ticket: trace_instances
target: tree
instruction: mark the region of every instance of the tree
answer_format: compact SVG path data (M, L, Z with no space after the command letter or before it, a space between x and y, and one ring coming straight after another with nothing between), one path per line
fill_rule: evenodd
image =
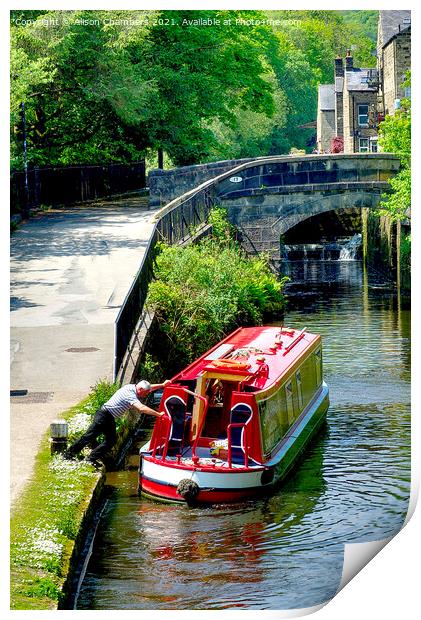
M12 56L11 60L13 125L18 126L17 110L22 100L26 102L28 122L28 142L32 163L78 163L134 160L149 148L166 150L176 165L194 163L207 157L215 139L208 122L218 119L230 127L236 127L238 110L248 110L267 115L273 114L272 84L266 79L267 65L265 54L273 33L266 27L222 25L222 21L234 20L245 12L239 11L54 11L43 14L25 26L12 25ZM202 27L199 19L221 19L221 26ZM43 20L58 20L55 28L43 27ZM13 151L16 158L19 154L19 145L15 139Z
M281 26L274 26L278 39L278 48L271 58L279 85L284 94L287 119L286 127L280 131L276 128L273 132L271 152L289 152L291 147L306 148L313 132L307 129L301 129L302 125L315 120L317 112L317 85L333 82L333 73L334 59L338 53L344 55L347 49L352 48L357 65L373 66L376 60L372 54L373 42L352 24L347 24L338 11L326 11L312 10L298 11L289 10L285 11L268 11L267 15L272 19L281 21Z
M163 150L174 165L181 165L222 158L245 157L289 152L292 147L305 148L314 132L300 127L316 117L317 85L333 80L333 61L335 54L360 41L355 60L366 58L371 41L355 34L353 25L347 25L338 11L278 11L272 12L219 10L135 11L74 11L13 11L11 26L11 78L12 168L22 168L22 141L19 108L25 102L28 151L31 164L56 164L129 162ZM281 29L273 28L268 22L268 17L287 21Z
M401 101L401 108L395 112L394 116L386 116L385 120L379 125L379 143L383 151L394 153L399 156L401 163L401 168L397 175L391 178L389 182L392 191L380 202L381 213L389 215L393 221L402 220L408 217L411 201L411 102L409 98L406 98ZM408 70L403 86L410 87L411 79L410 73Z

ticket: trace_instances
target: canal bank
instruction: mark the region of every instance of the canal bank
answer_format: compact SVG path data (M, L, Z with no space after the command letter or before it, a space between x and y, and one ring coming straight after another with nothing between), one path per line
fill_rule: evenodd
M362 209L362 220L363 254L368 269L375 270L395 283L398 289L404 293L410 294L411 286L411 223L409 219L394 221L387 215L379 215L367 209Z
M131 196L88 205L50 211L34 218L21 226L11 237L11 444L11 500L14 504L30 478L36 454L42 438L51 421L85 397L99 378L111 379L114 350L114 322L138 269L153 227L151 220L154 212L145 208L142 199Z
M392 285L377 275L369 276L359 261L297 261L289 264L287 273L294 281L289 287L286 323L307 328L323 335L325 376L331 391L331 405L326 429L311 446L301 464L280 491L264 500L233 506L191 510L178 506L166 506L137 498L137 472L133 470L107 473L107 483L112 489L99 522L91 556L76 605L77 609L287 609L315 605L333 596L339 584L342 568L344 543L375 540L395 534L403 524L408 503L410 483L409 352L410 313L405 301L397 297Z
M16 503L12 520L12 548L13 552L12 591L12 608L17 609L43 609L68 606L69 594L74 592L74 586L80 565L81 540L92 532L88 522L97 512L105 482L86 462L68 462L57 456L51 459L48 449L48 437L44 437L42 448L37 457L37 466L32 480ZM218 262L224 251L229 251L229 261L225 260L228 271L224 278L231 293L231 302L244 300L237 285L239 280L254 292L244 295L248 310L256 320L266 306L282 308L282 297L279 293L283 285L271 273L264 260L238 256L238 248L225 238L226 220L219 221L224 238L220 246L216 240L206 241L200 249L167 248L168 253L175 251L183 261L188 250L186 267L191 276L189 257L193 251L200 257L199 264L219 273ZM96 386L89 403L84 401L64 415L71 425L86 427L95 411L109 398L109 389L113 387L102 382ZM124 450L124 443L132 439L136 426L129 417L118 430L121 442L115 447L116 461ZM210 266L209 257L211 246L216 254ZM50 510L56 503L60 506L60 510ZM226 327L225 323L217 324L218 330ZM233 278L236 264L238 277ZM246 315L243 307L242 314L245 321ZM174 273L180 277L177 268ZM239 319L234 311L235 320Z
M17 500L12 514L10 533L10 577L11 609L45 609L68 608L76 590L100 512L103 506L107 492L105 469L97 470L80 456L81 460L65 460L60 453L53 453L48 432L43 438L36 456L32 476ZM117 385L102 382L97 384L89 396L69 410L60 414L68 422L69 441L75 441L86 429L96 410L117 389ZM143 420L131 413L118 422L117 442L108 458L108 467L116 470L132 444Z

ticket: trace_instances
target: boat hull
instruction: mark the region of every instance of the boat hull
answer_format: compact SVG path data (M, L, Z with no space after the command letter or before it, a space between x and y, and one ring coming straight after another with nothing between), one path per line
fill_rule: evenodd
M140 457L139 478L139 492L146 497L165 502L210 504L239 502L271 493L276 486L283 481L299 459L309 442L317 433L325 420L329 402L329 394L327 386L323 383L322 388L310 405L295 422L281 442L273 456L262 465L250 467L238 467L225 471L221 468L202 467L199 462L196 466L187 467L182 463L164 462L154 459L146 452ZM193 502L189 502L177 493L177 488L182 480L190 480L198 485L199 491Z

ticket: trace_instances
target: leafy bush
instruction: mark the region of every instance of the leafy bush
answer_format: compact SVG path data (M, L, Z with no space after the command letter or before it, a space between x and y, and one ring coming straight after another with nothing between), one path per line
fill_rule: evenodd
M401 168L398 173L388 181L392 191L382 197L380 204L379 215L389 215L392 221L405 220L409 215L411 204L411 100L405 97L401 102L401 108L392 116L386 116L385 120L379 125L379 143L383 151L394 153L400 158ZM411 87L411 75L408 70L402 87Z
M271 272L265 257L248 257L233 239L233 227L229 223L223 209L215 209L211 214L210 220L214 227L214 236L195 245L163 247L157 259L155 272L156 280L150 285L148 302L154 307L159 325L159 334L155 341L153 356L149 361L158 359L166 374L176 372L212 346L239 325L261 324L266 312L279 312L283 309L284 301L281 291L285 280L278 280Z

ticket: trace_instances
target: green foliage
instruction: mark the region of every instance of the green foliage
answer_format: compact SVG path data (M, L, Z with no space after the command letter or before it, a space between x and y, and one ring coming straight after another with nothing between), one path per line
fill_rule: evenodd
M272 141L270 153L289 152L292 147L307 149L315 132L299 126L315 120L317 112L317 86L321 84L333 83L334 59L338 54L345 55L347 49L352 48L356 66L374 66L375 60L371 53L374 46L372 41L353 25L346 22L338 11L288 10L284 11L266 11L269 18L281 20L281 25L275 28L278 40L278 46L274 51L271 62L279 87L282 91L287 122L282 126L276 125L272 131Z
M366 37L370 38L375 44L377 40L377 34L379 11L377 10L342 10L344 11L339 11L345 23L352 26L355 32L360 32Z
M58 10L54 11L13 11L11 18L11 160L13 169L22 169L22 122L19 105L25 101L29 165L122 162L133 161L146 155L151 162L157 149L164 149L167 164L180 165L221 158L246 157L290 151L291 147L305 148L313 132L298 127L316 117L317 84L332 81L334 56L354 45L356 62L370 63L372 42L352 23L343 19L338 11L284 11L198 10L154 11ZM285 20L281 28L273 28L263 21L268 18ZM202 26L197 20L220 20L220 25ZM255 20L252 25L237 20ZM22 26L21 18L29 20Z
M228 218L226 209L219 207L213 207L208 218L208 223L212 225L212 237L221 244L228 243L234 239L236 235L236 229L230 222Z
M411 233L406 235L402 236L401 240L400 251L401 262L404 267L409 270L411 262Z
M118 382L111 383L104 379L98 381L93 387L91 392L88 397L86 406L93 413L105 403L117 390L120 386Z
M401 103L401 108L395 112L394 116L386 116L385 120L379 125L379 143L383 151L394 153L399 156L401 163L401 168L398 174L390 179L391 193L386 195L381 202L379 213L389 215L393 221L405 219L408 215L411 203L411 103L410 99L403 99ZM410 86L411 80L410 72L408 72L403 86Z
M391 194L387 194L385 198L380 203L379 213L382 215L389 215L392 219L392 221L402 220L407 218L411 203L411 169L404 166L400 172L388 181L391 187Z
M128 161L138 158L149 148L163 148L176 164L192 163L207 155L212 136L204 121L218 118L229 126L235 122L234 109L247 109L266 114L273 112L272 87L264 77L265 69L263 62L267 40L272 35L269 29L228 26L205 28L199 25L186 25L184 21L216 16L231 18L242 13L238 11L83 11L52 11L43 14L26 26L12 25L11 75L12 87L12 153L16 166L19 162L19 107L21 100L26 102L30 161L34 164L87 162ZM43 26L45 19L58 23L53 27Z
M160 382L165 380L165 377L162 368L161 364L155 359L151 353L146 352L139 367L138 372L138 376L152 383Z
M284 302L281 292L285 280L280 281L271 273L265 258L249 258L229 235L222 210L214 211L211 218L215 224L215 234L213 239L184 247L165 245L156 262L155 279L150 286L148 300L155 310L159 325L159 331L154 352L154 360L159 360L164 369L164 374L171 375L203 353L239 325L261 324L265 312L281 312Z

